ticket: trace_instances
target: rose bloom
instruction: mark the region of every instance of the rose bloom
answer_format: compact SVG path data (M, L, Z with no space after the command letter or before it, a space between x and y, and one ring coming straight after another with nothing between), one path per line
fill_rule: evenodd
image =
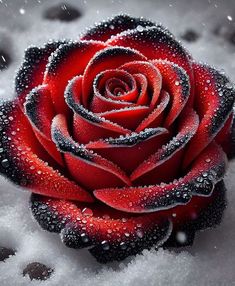
M31 47L26 51L24 61L16 76L16 98L1 104L0 138L1 148L1 173L16 184L33 192L30 203L33 215L43 229L60 234L62 241L69 247L77 249L87 247L100 263L123 259L130 255L139 253L144 249L163 245L167 247L188 245L193 242L195 231L214 226L220 222L225 205L225 188L222 180L227 166L227 158L232 156L234 89L228 78L222 73L207 65L195 62L190 55L166 28L145 19L119 15L90 29L77 41L50 42L41 48Z

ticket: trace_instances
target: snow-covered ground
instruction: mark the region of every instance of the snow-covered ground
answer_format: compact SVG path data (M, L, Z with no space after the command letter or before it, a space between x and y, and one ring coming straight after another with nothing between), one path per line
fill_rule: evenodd
M183 251L152 250L122 263L116 263L104 266L99 264L85 251L76 251L66 248L60 241L58 236L42 231L32 219L28 206L29 192L19 190L3 179L0 180L0 246L10 247L17 250L16 255L0 263L0 286L41 285L61 285L65 286L82 285L133 285L137 286L178 285L206 285L221 285L226 286L235 285L235 162L232 162L226 178L228 205L222 224L218 228L198 234L193 247ZM23 51L29 45L35 44L39 45L51 38L56 39L67 38L76 39L83 30L95 22L121 12L128 13L135 16L143 16L164 24L178 37L188 29L194 29L200 36L196 42L183 42L196 59L207 62L225 71L235 82L235 44L230 43L228 39L233 28L235 39L235 0L171 0L112 0L88 0L80 1L76 0L66 1L73 4L82 12L82 16L73 22L65 22L45 20L42 15L47 8L53 6L59 0L0 0L0 50L6 50L13 60L8 69L0 72L0 97L9 98L14 95L13 81L15 72L23 58ZM55 270L49 281L30 281L28 277L23 277L22 272L27 264L35 261L43 263ZM218 36L213 32L217 27L222 27Z

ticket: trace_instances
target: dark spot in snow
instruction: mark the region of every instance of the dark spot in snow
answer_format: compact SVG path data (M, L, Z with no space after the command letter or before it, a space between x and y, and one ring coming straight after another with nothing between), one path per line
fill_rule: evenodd
M78 18L82 15L80 11L76 8L68 4L64 3L60 3L60 4L51 7L47 9L44 13L44 18L50 20L58 20L68 22L72 21Z
M15 255L16 251L13 249L4 247L0 247L0 261L2 261L3 262L11 256Z
M230 23L226 23L217 25L213 31L214 34L219 37L225 40L231 44L235 45L235 26L234 24L229 22Z
M49 279L52 273L53 273L53 269L50 268L43 264L37 262L33 262L33 263L28 264L23 271L23 276L24 276L28 275L31 280L45 280Z
M194 42L198 40L200 36L197 32L192 29L189 29L185 31L181 36L182 39L188 42Z

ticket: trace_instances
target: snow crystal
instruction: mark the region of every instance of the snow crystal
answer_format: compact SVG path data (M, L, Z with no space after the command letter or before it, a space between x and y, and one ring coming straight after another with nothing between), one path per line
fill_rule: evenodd
M51 285L59 285L68 286L79 285L118 286L125 285L146 286L171 285L175 286L218 285L234 285L235 281L234 267L235 263L235 192L235 162L232 162L225 181L228 188L227 198L229 203L224 218L223 223L215 229L197 234L193 247L183 250L158 250L144 251L142 255L130 258L121 263L113 263L105 266L98 264L92 256L85 250L75 251L64 246L57 235L42 231L32 218L28 207L29 193L14 186L1 177L0 182L0 247L8 247L16 250L16 254L0 264L0 286ZM68 23L55 21L43 20L43 14L47 8L62 2L58 0L39 0L35 1L15 0L0 0L0 49L10 54L12 61L7 69L0 72L0 96L8 99L14 95L13 77L22 60L24 49L31 45L42 45L49 39L60 39L69 38L76 40L81 32L88 26L110 16L121 12L125 12L135 16L143 16L166 25L179 38L188 28L193 30L201 36L194 42L183 42L196 59L213 65L225 70L235 82L235 46L213 34L213 29L220 23L231 22L235 16L230 13L235 10L234 0L220 1L197 1L179 0L171 1L161 0L157 1L151 0L120 0L116 1L106 0L89 0L83 1L71 0L66 2L83 11L83 16ZM22 274L27 265L33 262L42 263L54 270L49 280L43 281L30 281L28 277ZM185 239L181 232L179 240ZM103 245L106 249L108 244L104 241Z

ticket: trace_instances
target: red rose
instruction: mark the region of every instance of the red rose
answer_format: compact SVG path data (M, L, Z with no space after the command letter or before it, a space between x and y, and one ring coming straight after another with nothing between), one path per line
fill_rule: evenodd
M119 260L153 246L187 244L192 242L195 231L219 223L225 206L223 178L226 169L227 155L231 155L234 90L228 79L221 73L206 65L195 62L168 30L147 20L120 15L91 29L77 42L50 42L42 48L31 47L26 52L24 61L16 77L16 100L1 104L1 173L17 184L32 191L31 208L34 216L44 229L60 233L62 240L67 246L75 248L89 247L90 252L101 262ZM178 231L185 231L186 241L176 241Z

